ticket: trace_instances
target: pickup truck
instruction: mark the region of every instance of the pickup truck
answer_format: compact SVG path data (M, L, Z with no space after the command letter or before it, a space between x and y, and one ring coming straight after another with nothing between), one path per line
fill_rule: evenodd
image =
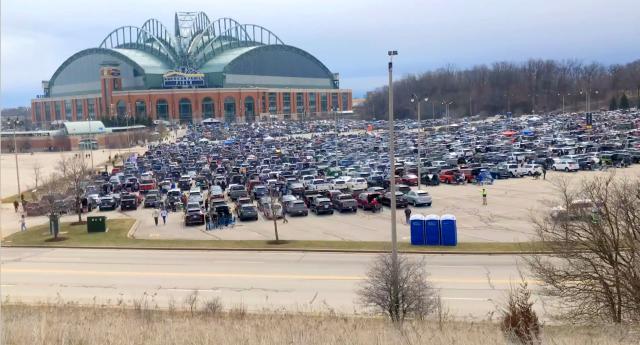
M323 179L313 179L312 181L308 183L307 187L309 190L316 191L320 192L323 191L331 190L332 188L333 187L331 183L329 183Z
M335 209L339 212L349 211L353 212L357 212L357 203L355 199L351 195L347 194L340 194L335 196L332 200L333 205Z
M368 185L366 179L361 177L355 177L357 178L353 178L347 182L347 185L350 190L360 190L367 189Z
M120 207L122 211L127 210L136 210L138 206L138 200L135 194L123 194L121 197Z
M139 190L141 193L145 193L150 190L155 189L156 189L156 180L152 178L143 178L140 183L139 186Z

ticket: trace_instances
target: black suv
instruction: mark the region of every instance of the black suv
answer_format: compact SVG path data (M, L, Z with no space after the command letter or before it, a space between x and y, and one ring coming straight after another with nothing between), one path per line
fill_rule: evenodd
M316 213L316 215L323 214L333 214L334 212L331 201L327 198L321 197L316 197L312 199L311 206L310 208L312 212Z
M122 211L127 210L136 210L138 206L138 202L136 196L132 194L125 194L121 196L121 200L120 207Z

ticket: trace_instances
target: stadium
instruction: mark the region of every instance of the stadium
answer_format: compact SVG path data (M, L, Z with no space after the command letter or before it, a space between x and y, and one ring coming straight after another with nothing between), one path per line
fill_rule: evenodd
M347 89L340 89L338 74L330 71L322 62L302 49L285 44L277 35L262 26L251 24L241 24L232 18L222 18L211 21L204 12L177 12L175 16L175 27L173 33L157 19L149 19L139 27L125 26L115 29L104 38L98 47L85 49L74 54L60 65L48 81L43 81L43 94L32 100L31 114L33 123L48 128L52 122L143 116L175 123L189 123L213 118L223 122L250 122L267 118L289 119L293 120L351 113L352 107L352 92Z

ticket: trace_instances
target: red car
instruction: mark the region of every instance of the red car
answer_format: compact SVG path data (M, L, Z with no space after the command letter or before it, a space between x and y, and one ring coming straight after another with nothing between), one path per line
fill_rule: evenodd
M361 193L357 198L357 207L361 208L364 210L369 210L373 209L372 202L375 199L379 199L381 196L381 194L376 192L364 192L366 193Z
M464 174L463 174L459 171L455 169L453 170L446 170L442 171L439 175L439 178L441 183L452 184L457 184L464 183L466 179L465 178Z
M417 186L418 184L418 177L414 174L407 174L401 177L401 183L404 184L411 186Z

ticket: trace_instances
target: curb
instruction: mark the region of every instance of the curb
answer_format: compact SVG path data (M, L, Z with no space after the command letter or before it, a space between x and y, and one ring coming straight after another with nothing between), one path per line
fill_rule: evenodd
M294 248L216 248L172 247L129 247L107 246L55 246L33 245L21 245L3 244L2 247L7 248L39 248L56 249L60 248L65 249L88 249L131 250L153 250L176 251L192 251L241 252L298 252L321 253L365 254L379 254L388 253L388 250L360 250L338 249L316 249ZM421 255L485 255L489 256L506 255L510 256L521 255L550 255L554 252L511 251L495 252L469 251L405 251L399 250L398 252L402 254Z
M136 220L134 224L131 227L127 234L127 238L135 239L135 237L134 235L138 228L140 224L140 220ZM71 246L70 248L72 248Z

